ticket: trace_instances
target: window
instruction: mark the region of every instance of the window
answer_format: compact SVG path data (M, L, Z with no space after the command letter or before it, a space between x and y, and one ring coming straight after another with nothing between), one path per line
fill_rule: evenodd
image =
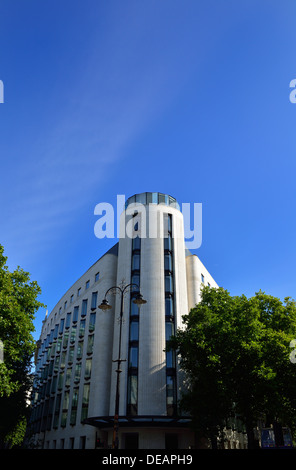
M77 295L78 298L81 294L81 288L78 288Z
M91 310L95 310L97 306L97 298L98 292L93 292L92 295L91 306Z
M71 346L69 349L68 363L73 363L74 355L74 346Z
M72 304L73 303L74 295L72 294L70 298L70 304Z
M75 306L74 308L73 315L73 323L76 323L78 321L79 311L79 306Z
M67 306L67 301L65 301L64 304L64 310L66 310Z
M140 193L142 194L137 194L136 197L136 202L144 205L146 204L146 193Z
M82 307L81 316L85 316L87 313L87 299L84 299L82 303Z
M76 362L75 369L75 373L74 380L75 382L79 382L80 381L81 371L81 362L77 363Z
M83 341L79 341L77 347L77 357L76 355L77 360L78 360L82 359L83 353L83 346L84 342Z
M158 203L161 204L165 204L166 200L165 202L165 194L159 193L158 194Z
M85 380L89 380L91 376L92 359L86 359L85 366Z
M73 391L72 402L70 418L70 425L75 425L76 423L77 412L78 400L79 389L78 388L74 388Z
M173 297L170 296L165 298L165 315L170 317L173 316L174 316L174 310L173 301Z
M51 344L53 340L53 336L54 330L52 329L49 335L49 344Z
M69 391L65 391L64 396L63 405L61 421L61 426L64 427L66 426L68 412L69 404Z
M92 354L93 352L94 339L94 335L90 335L88 336L87 347L87 354Z
M130 341L138 341L139 339L139 323L140 322L132 320L130 324Z
M132 250L140 250L141 246L141 240L138 236L134 238L133 237L132 244Z
M57 340L57 345L56 352L58 355L61 351L62 345L62 338L60 338Z
M138 273L134 273L132 276L131 281L131 283L135 284L139 286L140 284L140 275Z
M71 322L71 312L69 313L67 313L66 321L66 325L65 327L67 330L70 326Z
M82 402L81 417L81 421L82 421L87 418L88 410L89 400L90 384L84 384L83 391Z
M80 449L84 450L86 445L86 436L81 436L80 439L79 449Z
M164 250L167 251L172 251L172 238L169 234L168 236L164 237Z
M60 323L59 334L62 334L63 333L64 325L64 321L66 320L62 319L61 319Z
M56 356L54 364L54 373L57 373L59 369L60 356Z
M96 312L91 312L89 322L89 332L93 332L95 328L96 314Z
M201 274L201 282L204 283L204 276L205 275Z
M63 347L64 349L67 348L68 344L69 334L68 332L65 332L63 340Z
M172 335L174 335L174 323L169 321L166 321L165 324L165 331L166 341L169 341Z
M132 368L137 368L138 366L138 347L137 345L133 345L130 347L129 356L129 367Z
M165 277L165 291L169 293L172 293L173 291L173 279L171 274L166 274Z
M128 404L127 411L129 415L136 415L137 413L137 405L138 397L137 398L138 391L138 379L137 375L130 375L128 378Z
M71 385L72 369L72 367L68 367L66 373L66 375L65 386L68 387Z
M172 269L172 255L170 254L165 254L164 259L164 267L166 271L170 271L171 273Z
M169 375L167 375L166 386L166 391L167 411L167 415L170 416L174 415L176 411L176 385L175 376Z
M88 289L90 285L90 281L88 281L90 280L86 281L85 287L86 291Z
M132 258L132 270L140 270L140 255L138 254L134 254Z
M54 330L53 338L56 339L57 339L58 335L58 328L59 326L60 325L56 324Z
M54 415L53 428L55 428L55 430L58 426L59 417L61 402L61 394L58 394L56 398L55 410Z
M77 325L72 325L71 334L70 341L71 343L75 342L76 339Z
M166 352L166 367L169 368L175 368L175 358L174 351L171 350Z
M66 351L63 351L61 355L61 357L60 368L64 368L65 367L66 357Z
M52 380L51 394L55 394L56 393L57 385L57 375L55 375Z
M84 336L85 328L85 319L83 319L80 321L79 336L79 337L83 337Z
M100 274L99 272L95 274L95 282L97 282L99 280Z

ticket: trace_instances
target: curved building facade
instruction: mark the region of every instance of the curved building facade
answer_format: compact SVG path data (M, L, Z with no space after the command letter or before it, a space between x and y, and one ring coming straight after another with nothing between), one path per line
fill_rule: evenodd
M164 449L168 448L183 449L195 446L195 438L189 427L191 417L178 415L177 403L182 389L182 375L178 367L178 361L173 352L165 352L166 342L177 328L182 328L182 316L200 300L200 289L203 284L219 287L199 259L185 249L183 216L175 199L162 193L141 193L128 199L120 219L120 241L93 265L64 295L53 310L44 320L36 356L36 371L32 401L32 412L29 428L32 443L43 448L80 448L111 447L114 442L114 416L118 426L118 448ZM134 301L139 291L147 302L139 307ZM99 308L104 298L112 308L105 311ZM121 289L110 290L114 285ZM125 287L124 296L119 292Z

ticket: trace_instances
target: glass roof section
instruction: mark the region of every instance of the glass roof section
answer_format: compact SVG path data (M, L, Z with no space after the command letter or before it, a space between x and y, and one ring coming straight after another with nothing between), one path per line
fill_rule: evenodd
M135 203L139 203L144 205L153 204L162 204L173 207L179 210L180 210L180 207L176 199L169 195L161 193L155 192L146 192L138 194L132 196L128 198L125 204L125 210L130 204Z

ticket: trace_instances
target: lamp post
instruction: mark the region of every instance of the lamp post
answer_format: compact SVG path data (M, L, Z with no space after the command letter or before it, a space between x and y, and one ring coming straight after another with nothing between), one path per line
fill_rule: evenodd
M117 449L119 445L118 436L118 424L119 412L120 380L120 373L123 371L120 369L121 363L127 360L121 358L121 349L122 329L123 313L124 295L135 286L138 290L136 296L133 302L139 306L148 302L143 298L139 291L139 287L138 284L132 283L125 285L123 281L120 286L114 286L110 288L106 291L105 296L102 302L99 306L100 309L104 311L111 309L113 307L108 303L107 296L111 292L113 295L120 294L121 298L119 323L120 327L119 336L118 359L111 361L113 362L117 362L117 367L116 371L117 375L116 390L115 406L115 410L113 430L113 437L112 448Z

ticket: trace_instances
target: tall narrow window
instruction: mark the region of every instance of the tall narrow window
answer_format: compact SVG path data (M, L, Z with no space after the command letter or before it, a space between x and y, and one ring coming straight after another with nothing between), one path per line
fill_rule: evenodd
M55 430L58 426L60 410L61 402L61 394L58 394L56 397L56 401L54 415L53 427Z
M138 393L138 376L136 375L129 375L128 380L128 414L131 415L137 415L137 411Z
M71 410L70 419L70 423L73 427L75 423L76 424L77 409L78 403L78 397L79 389L78 387L73 389L72 403Z
M68 390L64 392L64 396L62 412L61 422L61 426L64 427L66 426L67 420L68 411L69 405L69 392Z
M138 366L138 347L137 345L133 345L130 347L129 358L129 367L132 368L137 368Z
M92 295L91 306L91 310L95 310L97 306L97 300L98 292L93 292Z
M175 316L174 305L175 307L174 298L175 295L174 290L174 256L172 214L168 214L164 216L164 267L165 289L165 337L167 342L175 332ZM168 351L166 354L166 393L167 415L172 417L176 412L177 395L176 386L176 360L174 351Z
M86 359L85 366L85 380L89 380L91 376L92 360L93 359Z
M79 311L79 306L75 306L74 308L73 315L73 323L76 323L78 321Z
M91 312L89 320L89 332L93 332L95 328L96 316L96 312Z
M82 303L82 307L81 316L85 316L87 313L87 299L84 299Z
M132 270L139 270L140 268L140 254L134 254L132 258Z
M83 340L81 341L79 341L77 347L77 354L76 359L78 360L82 359L83 351Z
M71 312L69 313L67 313L66 322L66 328L67 330L70 326L71 322Z
M130 320L129 336L128 375L127 404L127 414L132 416L137 415L138 389L138 368L139 346L139 307L133 301L135 297L135 293L138 289L134 287L130 297L130 315L129 322ZM140 279L141 257L141 238L138 236L134 236L132 243L131 275L131 282L137 285L140 290ZM136 234L137 226L134 226L134 235Z
M84 384L83 391L82 402L81 417L81 421L82 421L87 418L88 413L89 399L90 388L90 384L88 383L89 384Z
M64 325L64 321L66 320L62 319L61 319L60 323L59 334L62 334L63 333Z
M176 412L176 380L175 376L171 375L167 375L166 384L166 390L167 410L167 415L170 416L174 415Z
M71 343L75 342L76 339L77 325L73 324L75 325L72 325L71 334L70 341Z
M87 354L89 355L93 353L94 337L94 335L90 335L88 336L87 347Z
M79 336L79 337L83 337L85 332L85 319L83 319L80 321Z
M80 381L81 371L81 362L77 362L79 363L76 363L75 368L75 373L74 380L75 382L79 382Z

